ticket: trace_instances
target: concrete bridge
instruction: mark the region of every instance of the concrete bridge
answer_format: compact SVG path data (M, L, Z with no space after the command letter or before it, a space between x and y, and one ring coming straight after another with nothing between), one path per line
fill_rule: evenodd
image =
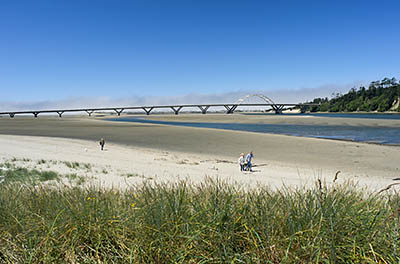
M94 112L101 111L114 111L119 117L121 113L127 110L142 110L145 114L149 115L154 109L171 109L173 114L178 115L180 111L184 108L198 108L202 114L206 114L210 108L223 107L226 109L226 114L232 114L239 106L256 107L271 107L276 114L280 114L285 107L300 107L303 113L307 107L319 105L317 104L268 104L264 103L256 104L246 104L193 104L171 105L162 105L144 106L122 107L93 108L66 109L46 110L20 111L0 112L0 115L8 115L12 118L16 115L27 114L31 114L35 117L38 117L39 114L46 113L56 113L60 118L64 113L79 112L86 112L90 117Z
M77 112L86 112L90 117L94 112L101 111L115 111L119 117L124 110L143 110L145 114L149 115L154 109L171 109L173 114L178 115L183 108L198 108L202 114L206 114L209 108L224 107L226 110L226 114L232 114L239 106L256 107L270 107L277 114L281 114L283 109L286 107L299 107L302 113L309 107L314 106L318 106L318 104L304 104L280 103L276 103L266 96L259 94L249 94L232 104L192 104L170 105L135 106L121 107L92 108L65 109L47 110L19 111L0 112L0 115L9 115L12 119L15 115L26 114L32 114L36 119L40 113L57 113L60 118L64 113ZM245 103L246 100L251 97L257 97L263 100L266 103Z

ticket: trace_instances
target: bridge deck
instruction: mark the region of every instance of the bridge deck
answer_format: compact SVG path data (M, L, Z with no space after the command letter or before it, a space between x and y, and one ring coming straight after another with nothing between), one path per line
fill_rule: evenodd
M11 118L18 114L33 114L35 118L41 113L57 113L61 118L63 113L70 112L86 112L90 117L93 112L98 111L115 111L119 116L123 111L128 110L143 110L148 116L153 109L171 109L177 115L181 109L186 108L199 108L202 114L206 114L207 110L211 107L226 107L226 114L231 114L240 106L260 106L271 107L277 114L281 113L284 107L298 107L303 108L313 106L318 106L318 104L287 104L289 103L281 104L273 104L261 103L257 104L243 103L238 104L237 103L233 104L193 104L171 105L138 106L116 107L94 108L88 108L66 109L46 110L18 111L0 112L0 115L9 115Z

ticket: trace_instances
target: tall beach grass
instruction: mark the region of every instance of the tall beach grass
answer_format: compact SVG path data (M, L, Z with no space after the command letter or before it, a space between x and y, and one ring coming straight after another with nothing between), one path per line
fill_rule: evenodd
M5 263L400 263L399 215L400 199L396 193L386 194L369 193L349 183L329 186L316 184L314 188L308 188L272 190L266 187L249 190L244 189L237 185L208 179L204 184L193 185L183 182L172 184L144 184L123 192L97 187L67 187L61 188L12 184L0 185L0 262Z

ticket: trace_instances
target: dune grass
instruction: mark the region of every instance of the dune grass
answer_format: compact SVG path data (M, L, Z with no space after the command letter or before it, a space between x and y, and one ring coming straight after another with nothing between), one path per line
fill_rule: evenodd
M67 180L75 185L81 185L86 182L86 178L75 173L61 174L51 170L41 170L23 167L17 166L14 163L7 162L0 165L0 184L6 185L11 183L15 183L33 185L44 183L52 182L60 182L63 178ZM40 161L40 164L45 164Z
M28 169L24 167L18 167L11 163L0 164L0 176L2 180L5 184L14 182L33 183L43 182L55 180L59 180L60 176L57 172L51 171L41 171L34 169Z
M20 186L15 184L0 184L0 262L9 263L299 263L400 263L399 213L400 201L398 194L372 194L349 183L327 187L316 184L314 189L290 189L272 190L266 187L247 191L236 185L209 179L204 184L190 185L185 182L173 184L144 184L123 192L95 187L84 188L72 187L57 188Z

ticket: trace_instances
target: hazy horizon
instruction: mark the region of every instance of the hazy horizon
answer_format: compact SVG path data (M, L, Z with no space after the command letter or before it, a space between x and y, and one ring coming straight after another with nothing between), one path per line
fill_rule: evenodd
M234 102L242 96L252 93L262 93L278 102L295 103L310 100L316 97L330 97L331 93L346 92L351 88L387 77L400 77L400 54L398 50L400 21L397 20L400 2L392 0L376 2L362 1L287 1L283 2L243 1L81 1L75 0L61 1L41 0L35 1L17 0L13 1L0 1L0 71L0 110L18 110L56 108L183 103L211 103Z
M204 94L198 93L185 94L173 96L133 96L126 98L98 97L73 97L60 100L26 101L0 101L0 111L15 111L34 110L57 109L101 107L135 106L158 105L183 104L191 104L234 103L245 96L252 94L262 94L270 98L277 103L299 103L309 101L317 97L331 97L332 93L344 93L353 87L357 87L356 83L339 86L333 85L329 85L313 88L306 88L295 90L275 90L269 91L251 90L247 90L225 93ZM245 100L249 103L263 103L264 101L257 97L251 97Z

